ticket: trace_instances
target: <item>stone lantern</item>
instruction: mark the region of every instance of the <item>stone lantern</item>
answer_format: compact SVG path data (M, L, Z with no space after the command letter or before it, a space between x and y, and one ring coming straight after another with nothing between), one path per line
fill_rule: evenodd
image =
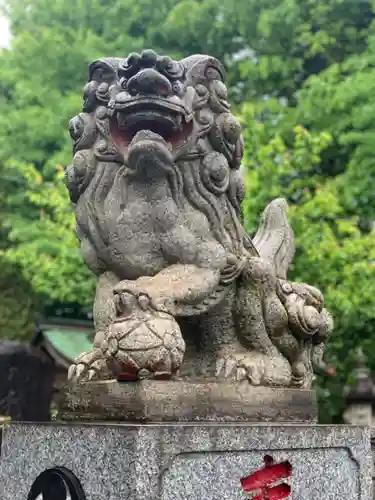
M374 412L375 404L375 385L371 375L371 372L367 364L367 359L360 347L357 351L357 367L354 371L355 383L353 386L347 386L344 390L346 397L346 409L343 415L344 422L352 425L367 426L371 427L371 445L374 465L375 463L375 432L374 434L375 424ZM373 499L375 500L375 466L372 473L373 489Z
M367 359L362 350L363 349L357 349L357 368L354 370L355 382L354 386L348 386L345 388L346 402L346 409L343 415L344 422L352 425L371 426L375 425L373 412L373 408L375 401L375 387L370 370L367 365Z

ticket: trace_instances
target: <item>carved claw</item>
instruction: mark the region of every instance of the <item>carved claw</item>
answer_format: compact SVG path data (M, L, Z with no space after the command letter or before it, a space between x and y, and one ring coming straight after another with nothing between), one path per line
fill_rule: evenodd
M102 350L98 348L94 348L93 350L81 354L70 367L68 371L68 381L74 383L98 379L102 379L100 380L111 378Z
M238 369L237 367L236 377L237 381L241 382L242 381L247 379L247 373L245 369L240 367Z
M216 363L216 367L215 374L216 377L220 377L224 368L225 364L225 359L223 358L219 358Z
M224 378L225 380L238 381L248 380L253 385L260 385L263 378L263 373L262 366L258 366L249 362L248 360L244 359L241 360L241 356L234 355L233 357L224 358L220 358L217 363L216 376L219 378Z
M224 377L227 378L231 377L232 374L236 368L237 363L236 362L234 359L227 359L224 366Z
M230 379L234 379L238 380L239 374L239 370L243 369L237 367L237 363L235 359L228 357L230 358L219 358L216 364L216 377L221 378ZM245 376L241 378L246 378L246 372L244 369L243 371Z
M223 353L223 356L218 359L216 363L216 377L232 381L240 382L247 381L251 384L256 386L261 385L279 385L288 386L291 380L291 373L290 366L287 360L283 356L272 357L256 352L248 352L246 353Z
M76 370L76 364L75 366L74 364L70 366L68 370L68 381L72 380L74 378Z
M133 293L126 291L114 291L114 299L116 311L118 315L126 316L130 314L137 306L137 297Z
M80 379L82 374L87 370L88 366L82 363L79 363L76 367L75 377L76 379Z
M135 281L123 280L115 286L113 291L118 314L122 316L128 315L138 309L145 311L152 309L162 311L170 314L174 314L173 307L173 300L171 300L170 293L166 293L154 278L146 277L142 277Z
M83 379L82 375L87 369L87 365L86 365L82 363L78 363L78 364L71 365L68 372L68 380L74 382L76 382Z

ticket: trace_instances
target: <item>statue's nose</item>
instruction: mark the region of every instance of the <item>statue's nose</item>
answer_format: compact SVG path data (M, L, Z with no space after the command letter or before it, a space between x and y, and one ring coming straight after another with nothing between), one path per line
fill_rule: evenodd
M127 87L128 91L131 95L144 94L166 96L172 94L172 87L170 81L164 76L154 69L152 68L147 68L140 71L135 75L128 80Z

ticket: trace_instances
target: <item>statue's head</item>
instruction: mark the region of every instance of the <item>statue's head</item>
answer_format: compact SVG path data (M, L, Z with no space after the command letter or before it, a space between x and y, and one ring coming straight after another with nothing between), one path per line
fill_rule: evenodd
M245 194L245 188L240 167L243 151L243 143L240 124L231 112L228 102L224 68L217 59L204 55L194 55L176 62L165 56L158 56L153 50L146 50L139 54L131 54L126 59L106 58L93 62L89 68L89 80L84 89L83 111L71 120L70 125L74 156L72 165L66 169L66 181L72 202L77 203L84 192L79 212L81 219L83 212L102 210L103 214L90 217L103 225L109 213L104 207L106 200L116 199L118 214L127 202L126 193L130 184L139 182L150 188L152 194L155 179L168 183L170 193L177 205L182 206L185 199L208 219L216 238L221 242L230 241L227 246L232 247L232 241L242 240L240 227L241 211L240 206ZM110 212L115 217L113 205ZM85 232L92 232L88 225Z
M240 125L231 113L227 98L224 69L216 59L203 55L194 55L180 61L174 61L165 56L158 56L153 50L146 50L139 54L131 54L126 59L110 58L99 60L91 64L89 70L89 81L85 88L83 112L71 121L70 129L75 151L85 148L90 139L85 132L88 115L96 114L96 120L103 124L101 137L96 146L96 154L105 159L106 154L134 170L148 170L150 175L157 175L157 170L182 159L195 158L214 151L224 155L230 167L238 169L243 151Z

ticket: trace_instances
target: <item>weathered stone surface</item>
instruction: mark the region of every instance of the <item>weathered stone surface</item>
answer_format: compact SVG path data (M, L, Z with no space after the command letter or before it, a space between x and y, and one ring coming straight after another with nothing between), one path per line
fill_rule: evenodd
M53 466L66 466L78 477L89 500L243 500L247 497L241 490L240 479L263 467L264 454L270 454L276 461L289 460L292 466L292 500L370 500L372 494L370 440L369 429L351 426L272 425L226 424L198 424L151 425L30 425L7 425L3 431L0 466L1 500L25 500L33 482L42 471Z
M207 55L193 55L177 61L148 49L139 54L132 54L125 58L106 58L93 62L89 68L89 80L85 87L82 111L70 121L70 132L73 142L73 162L66 170L66 183L76 212L77 230L85 262L98 278L93 314L96 332L93 350L78 356L68 373L71 380L167 378L186 370L186 364L193 377L214 377L231 381L245 381L253 385L310 388L314 369L325 370L324 349L333 325L320 291L310 285L288 281L287 272L294 256L295 245L293 232L288 221L286 200L273 200L265 210L253 240L245 231L240 207L246 193L240 167L244 147L240 123L231 112L225 81L225 70L219 61Z
M50 409L53 393L53 384L55 372L53 363L38 350L28 345L13 341L4 340L0 341L0 415L10 416L12 420L25 421L50 421Z
M309 390L256 387L246 384L233 384L224 382L160 381L145 380L136 382L122 383L115 381L91 382L66 387L62 394L59 410L59 418L63 420L80 421L98 420L159 422L164 421L226 421L269 422L316 422L317 412L315 393Z

